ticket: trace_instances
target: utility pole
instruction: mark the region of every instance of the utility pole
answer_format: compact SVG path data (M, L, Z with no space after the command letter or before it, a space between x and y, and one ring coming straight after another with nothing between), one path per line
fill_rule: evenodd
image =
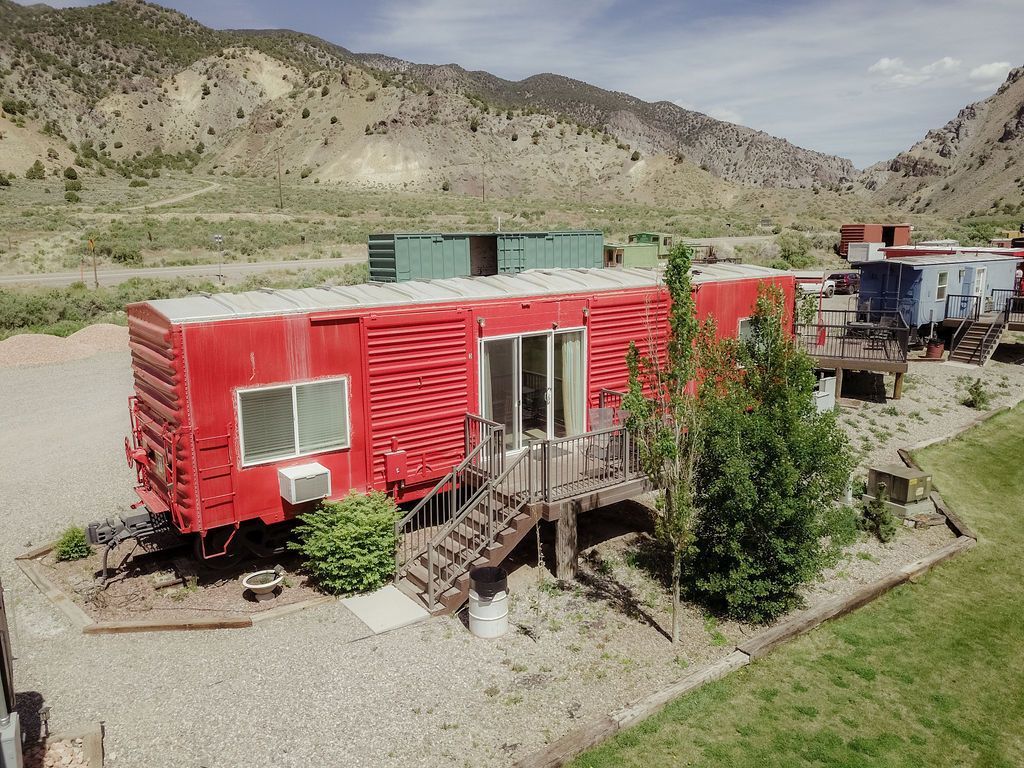
M280 146L276 148L275 152L277 160L277 174L279 197L279 209L283 210L283 196L281 174L281 163L280 154L281 148Z
M95 243L93 239L89 239L88 243L88 247L92 255L92 263L94 275L94 288L99 289L97 266L95 247Z

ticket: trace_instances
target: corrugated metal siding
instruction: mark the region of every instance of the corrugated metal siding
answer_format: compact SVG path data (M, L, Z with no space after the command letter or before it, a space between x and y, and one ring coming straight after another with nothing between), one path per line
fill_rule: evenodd
M432 478L461 460L464 449L464 417L471 409L471 377L469 367L469 347L472 335L468 326L469 314L464 311L366 319L368 396L372 439L372 474L374 484L383 487L385 480L384 454L395 448L408 451L410 483Z
M664 354L663 343L667 325L668 305L667 295L663 290L650 293L619 298L596 299L591 302L588 328L589 350L588 364L589 372L590 406L596 408L600 389L625 390L628 384L628 373L625 362L631 340L635 342L641 354L649 354L651 341L658 345L660 355Z
M395 262L395 235L370 235L368 239L368 250L369 280L379 282L396 282L398 278L397 266Z
M188 526L195 517L195 503L192 480L191 444L188 434L185 373L179 333L173 333L163 320L144 305L137 305L129 313L129 346L131 353L138 424L141 429L140 442L150 456L164 457L164 463L150 462L144 471L150 490ZM169 484L167 474L173 465L174 471Z
M469 252L469 238L465 235L445 235L433 233L415 234L372 235L368 239L368 252L370 280L377 282L399 282L413 280L450 278L470 275Z

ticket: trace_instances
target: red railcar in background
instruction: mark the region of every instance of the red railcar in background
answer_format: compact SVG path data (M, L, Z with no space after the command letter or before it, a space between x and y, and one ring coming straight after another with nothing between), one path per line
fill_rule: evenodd
M478 414L505 425L510 452L532 438L582 433L603 389L624 389L628 380L625 359L630 340L642 344L665 337L668 295L654 270L533 270L516 275L184 297L133 304L127 308L135 392L131 400L131 434L125 448L138 476L136 491L150 521L181 534L196 534L202 557L224 554L237 532L257 553L268 546L267 533L321 499L374 489L392 494L399 503L421 497L465 455L465 414ZM722 335L741 334L762 283L778 285L792 308L795 284L791 274L747 265L721 264L694 267L693 278L698 316L713 316ZM101 528L90 533L98 543L110 535Z

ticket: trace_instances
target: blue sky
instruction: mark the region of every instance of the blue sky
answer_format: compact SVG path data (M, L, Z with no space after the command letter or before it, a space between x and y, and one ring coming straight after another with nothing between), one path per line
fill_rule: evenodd
M941 126L963 106L987 96L1004 80L1009 67L1024 65L1021 31L1024 7L1019 0L851 0L827 2L728 0L709 2L653 0L379 0L368 2L297 0L165 0L167 4L215 28L289 28L312 33L358 52L379 52L422 63L453 63L516 80L540 72L556 72L652 101L665 100L790 139L795 144L847 157L860 167L889 158L921 138L928 129Z

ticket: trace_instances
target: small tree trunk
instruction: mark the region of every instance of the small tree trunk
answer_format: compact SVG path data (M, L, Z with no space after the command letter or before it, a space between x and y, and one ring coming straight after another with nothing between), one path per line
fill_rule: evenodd
M672 575L672 596L673 600L672 621L672 643L676 645L680 636L680 625L681 621L680 610L680 592L681 570L681 551L678 547L674 547L673 552Z

